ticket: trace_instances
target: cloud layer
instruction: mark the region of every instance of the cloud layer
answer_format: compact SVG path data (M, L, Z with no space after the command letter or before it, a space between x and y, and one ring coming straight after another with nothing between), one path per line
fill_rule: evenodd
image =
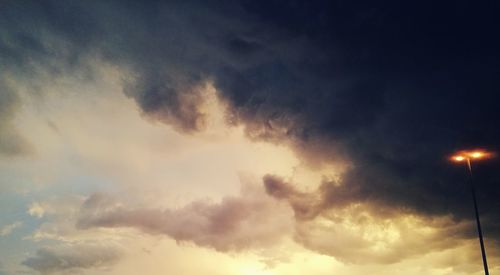
M424 3L407 6L394 3L377 6L370 4L315 3L294 5L275 1L264 5L247 2L231 2L211 7L197 1L139 4L110 2L84 5L76 2L45 4L35 2L9 3L2 11L3 36L0 54L4 57L1 67L9 71L33 75L42 67L56 74L82 65L84 60L96 57L130 72L124 77L125 93L136 101L146 115L172 125L181 131L190 133L204 128L204 115L199 106L204 101L195 88L208 80L212 80L223 101L228 102L228 122L245 125L249 137L290 144L310 160L350 161L354 167L344 178L345 185L357 191L356 197L415 209L426 214L453 214L460 218L470 218L469 211L462 202L468 197L456 187L462 175L444 163L444 156L459 147L479 145L497 148L498 132L494 125L498 115L495 108L497 82L490 64L497 59L493 40L484 32L497 21L486 15L476 16L479 10L455 4L452 12L447 12L448 5L433 6L433 14ZM499 194L498 184L493 184L498 178L486 173L481 179L482 208L486 215L493 215L485 228L496 228L498 204L492 199ZM10 129L11 135L2 137L3 150L20 151L23 147ZM12 105L13 95L2 99L3 104ZM462 28L464 22L472 22L468 28ZM38 32L31 31L36 24Z
M238 251L272 245L280 241L291 229L291 221L286 208L265 196L261 189L245 183L242 189L241 195L237 197L225 197L219 202L211 202L202 200L193 202L183 207L175 209L163 209L137 208L114 201L108 196L100 194L95 194L88 198L82 206L77 225L81 229L96 227L131 227L153 234L164 234L180 242L192 242L200 246L210 247L220 251Z
M286 201L295 212L295 240L308 248L337 258L348 262L363 263L391 263L398 262L411 257L452 248L462 244L474 230L474 222L462 222L446 217L435 218L418 215L411 209L404 209L377 205L370 200L357 200L352 204L351 193L343 187L331 182L323 182L316 191L308 193L299 191L291 184L276 176L267 175L262 179L266 192L277 199Z
M51 80L73 71L86 72L89 81L98 76L88 64L98 61L120 69L124 94L134 100L145 117L170 125L183 134L195 134L207 127L202 86L212 82L219 100L224 103L227 124L243 126L249 139L282 144L293 148L304 163L318 168L325 164L344 165L349 168L338 180L324 180L316 191L306 193L279 177L269 176L263 179L267 194L290 205L296 216L297 240L313 249L341 257L350 257L324 247L319 240L329 230L317 223L319 219L333 220L329 213L365 205L390 212L411 213L425 219L451 217L455 237L469 238L475 235L468 222L472 217L469 192L465 185L465 171L446 162L446 156L458 148L480 146L499 150L498 71L500 42L494 35L500 24L494 2L485 7L453 1L437 3L389 1L383 4L370 1L331 1L296 2L278 1L223 1L211 6L204 1L136 2L110 1L103 2L15 1L0 4L0 69L4 74L0 79L0 154L4 156L21 155L37 150L16 130L15 117L25 97L44 100L38 86L41 80ZM280 224L266 224L272 217L268 209L277 203L262 192L257 196L252 192L216 203L198 201L178 209L131 208L113 204L98 195L92 196L83 207L79 227L136 227L148 232L168 235L179 241L188 241L222 251L243 249L259 242L266 243L279 237ZM500 176L494 171L499 159L474 167L485 234L496 240L500 239ZM28 266L44 268L37 258L57 258L54 251L42 250L38 256L26 262ZM392 262L395 254L391 251L382 261ZM370 211L380 219L385 219L384 213ZM43 216L43 211L33 210L33 215ZM61 265L57 259L47 269ZM94 266L92 260L85 260L86 266ZM361 242L359 249L371 246Z
M42 274L52 274L62 272L77 272L83 269L102 268L110 265L116 262L123 255L123 251L116 246L103 244L84 243L82 244L68 244L59 246L42 248L36 251L36 254L23 261L22 264L39 272Z

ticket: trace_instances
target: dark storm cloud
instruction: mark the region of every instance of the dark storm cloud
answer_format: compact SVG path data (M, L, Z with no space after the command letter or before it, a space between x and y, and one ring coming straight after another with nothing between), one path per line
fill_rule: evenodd
M444 156L457 148L480 145L499 150L500 132L498 126L499 42L495 34L498 28L497 3L477 4L455 1L437 3L388 1L383 3L355 1L223 1L213 5L200 1L130 3L106 1L80 3L75 1L62 3L13 1L3 5L1 12L1 44L2 66L22 72L30 70L29 64L40 63L55 71L73 66L89 56L101 59L130 72L125 81L125 93L136 101L146 115L170 124L183 132L192 132L204 128L204 115L198 107L203 100L195 88L206 80L213 81L222 99L229 103L228 119L235 124L244 124L249 137L275 142L286 142L309 159L319 161L349 160L354 166L342 179L342 189L333 189L330 200L345 202L368 201L385 206L412 210L428 215L453 214L458 219L471 217L468 191L463 185L464 171L445 162ZM485 218L485 230L489 233L499 232L500 204L495 198L500 195L499 177L492 169L499 163L494 160L478 169L480 206ZM272 191L278 198L285 191ZM301 202L294 207L302 207L307 203ZM53 63L61 58L65 63Z

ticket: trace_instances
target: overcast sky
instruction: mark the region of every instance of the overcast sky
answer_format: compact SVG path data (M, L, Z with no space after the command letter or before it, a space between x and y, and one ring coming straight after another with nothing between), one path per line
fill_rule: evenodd
M499 6L496 2L438 1L245 1L13 1L0 1L0 274L205 274L209 275L330 274L483 274L466 167L447 160L456 150L481 148L500 151L500 73ZM498 157L472 164L491 274L500 273L500 178Z

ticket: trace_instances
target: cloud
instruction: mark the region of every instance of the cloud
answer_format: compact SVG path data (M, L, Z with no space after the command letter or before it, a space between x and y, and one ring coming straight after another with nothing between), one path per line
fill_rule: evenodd
M325 203L323 194L317 194L301 192L297 190L291 185L285 182L281 178L267 174L263 179L264 186L267 194L278 199L283 199L288 202L294 211L296 218L300 220L309 219L314 219L323 209Z
M22 262L22 264L43 274L53 274L61 272L75 272L84 269L90 269L107 267L118 261L123 255L123 250L116 245L112 245L100 243L78 243L76 244L66 244L57 246L40 248L35 255L29 257Z
M124 76L124 93L134 100L146 116L166 123L185 133L194 133L204 127L203 99L196 87L209 80L213 83L221 100L227 103L227 121L233 124L244 125L249 138L290 145L307 161L320 165L325 162L350 163L350 168L327 201L344 205L370 201L375 205L407 209L431 216L453 215L457 219L471 219L468 191L456 183L465 181L463 173L445 162L445 156L457 148L481 145L498 150L498 80L496 67L498 42L491 34L497 24L494 10L444 3L430 8L424 3L403 4L390 2L381 5L368 1L355 4L324 1L312 3L292 3L273 1L263 4L246 1L227 1L211 7L202 1L130 3L121 2L91 3L39 3L35 1L21 4L14 2L0 12L1 23L8 27L0 41L1 68L24 75L40 74L40 67L55 75L82 65L83 61L95 58L128 71ZM477 175L486 235L498 237L500 206L496 199L500 193L499 176L494 174L495 160ZM303 202L294 198L293 207L298 210ZM3 138L10 142L18 138ZM9 150L17 146L3 146Z
M210 247L220 251L238 251L272 245L288 234L292 227L289 212L286 208L267 197L261 189L249 184L243 184L240 196L222 198L220 202L212 202L204 200L195 201L183 207L174 209L161 209L137 208L117 202L102 194L95 194L89 197L82 206L77 225L81 229L96 227L132 227L151 234L164 234L180 242L192 242L199 246Z
M0 236L2 237L10 235L14 230L22 226L22 222L18 221L11 224L6 225L0 228Z
M7 156L13 156L26 154L31 152L33 149L29 142L19 134L13 121L15 113L19 108L21 103L17 93L6 82L3 78L0 78L0 154Z
M324 181L314 192L307 192L299 191L297 187L281 178L273 175L267 175L262 179L267 194L279 200L286 201L294 211L295 217L294 239L305 247L323 254L332 256L341 261L358 264L390 264L403 261L411 258L462 246L470 241L475 224L471 221L462 221L454 219L449 214L435 217L422 215L412 209L389 207L384 204L379 204L374 200L357 197L353 200L353 194L357 194L356 190L352 190L334 182Z
M416 257L457 247L469 241L469 239L463 237L463 231L472 227L474 223L457 223L449 217L430 218L403 213L393 213L389 216L382 217L372 210L370 205L359 204L329 211L313 220L297 221L294 239L305 247L323 254L329 255L344 262L364 265L369 264L392 264ZM474 262L473 258L468 261Z
M367 265L372 264L391 264L398 263L432 253L438 253L451 249L457 249L471 241L469 233L474 227L474 222L454 220L452 216L428 217L409 210L373 205L370 200L362 203L352 203L329 201L340 187L325 182L314 192L301 192L291 184L278 177L269 175L264 178L262 187L251 185L243 185L241 195L236 197L226 197L217 202L198 200L180 208L166 209L135 207L107 195L96 193L85 200L78 215L77 228L84 230L95 228L117 228L126 227L133 228L152 235L166 235L181 243L190 242L202 247L209 247L221 252L244 251L272 246L279 243L281 239L290 237L297 243L308 250L333 257L341 262ZM290 208L285 207L280 201L287 202ZM474 259L466 258L472 263Z
M352 204L365 203L376 203L372 200L360 196L354 186L344 185L336 181L325 180L319 185L315 191L311 192L304 192L300 191L291 183L287 182L281 177L273 175L265 175L263 178L263 184L268 195L280 200L284 200L288 202L294 211L295 217L299 220L310 220L327 211L348 206Z

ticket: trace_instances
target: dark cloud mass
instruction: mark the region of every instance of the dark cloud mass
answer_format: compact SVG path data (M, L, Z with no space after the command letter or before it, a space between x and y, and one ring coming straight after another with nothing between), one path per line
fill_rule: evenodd
M383 3L371 1L222 1L209 5L206 1L134 2L111 1L69 2L9 1L0 4L0 69L28 74L41 66L57 73L78 65L83 60L97 58L129 72L124 81L126 95L136 100L144 113L188 133L204 128L204 116L198 105L204 102L194 87L211 80L228 106L228 121L245 125L248 137L290 144L303 156L318 162L344 160L351 162L353 167L342 179L341 188L332 188L331 201L340 201L344 204L361 201L397 208L408 209L427 215L453 214L457 219L470 219L471 213L463 169L446 164L445 156L457 148L480 146L498 150L500 137L498 104L500 44L496 33L499 27L498 2L476 3L463 1L417 2L387 1ZM498 159L477 167L480 208L484 215L486 235L499 237L500 204L497 199L500 194L499 176L494 173ZM266 179L268 193L278 198L289 195L295 198L292 205L299 217L317 214L306 205L316 198L297 193Z

